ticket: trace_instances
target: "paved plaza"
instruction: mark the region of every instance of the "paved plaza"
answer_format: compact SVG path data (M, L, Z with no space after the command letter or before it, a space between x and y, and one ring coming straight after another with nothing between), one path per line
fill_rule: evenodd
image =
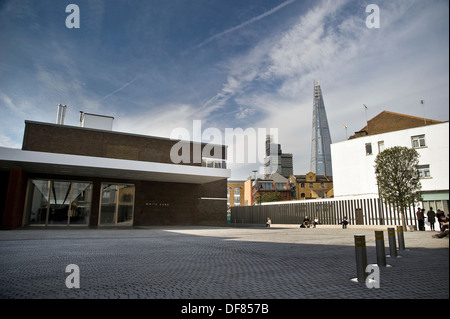
M386 254L389 254L388 226L373 228L351 226L344 230L337 226L319 226L315 229L301 229L294 225L274 225L270 228L256 227L152 227L127 229L31 228L0 232L0 299L56 298L97 299L121 298L130 299L352 299L377 299L418 298L449 299L449 240L431 238L432 232L404 232L406 250L398 251L398 257L387 257L388 267L379 267L379 288L369 289L365 283L357 283L351 280L356 277L354 234L366 235L368 264L376 264L376 255L374 230L384 230ZM67 288L66 279L76 273L71 271L66 272L66 266L76 264L79 270L79 288Z

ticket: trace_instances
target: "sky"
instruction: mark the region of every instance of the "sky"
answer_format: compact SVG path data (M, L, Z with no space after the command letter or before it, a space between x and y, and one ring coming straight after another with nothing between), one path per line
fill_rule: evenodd
M25 120L56 123L57 104L67 105L66 125L79 126L79 111L114 117L113 131L168 137L178 128L184 128L194 136L194 121L200 121L202 132L211 127L222 133L224 144L226 129L277 130L282 152L293 154L294 174L305 174L310 171L313 93L314 81L320 81L333 144L342 141L365 126L366 121L384 110L444 121L449 120L449 0L188 0L38 0L0 0L0 146L21 148ZM262 172L262 162L230 163L231 178L244 180L255 170ZM379 7L379 28L367 28L366 19L373 23L374 12L365 8L373 3ZM76 12L65 9L71 3L79 7L79 28L68 28L66 22L74 23Z

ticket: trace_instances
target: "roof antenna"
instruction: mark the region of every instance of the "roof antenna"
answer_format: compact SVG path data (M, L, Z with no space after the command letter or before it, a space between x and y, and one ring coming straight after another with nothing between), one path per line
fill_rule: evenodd
M420 104L421 104L423 108L424 119L424 123L425 127L427 125L426 121L425 110L425 104L424 100L420 100Z

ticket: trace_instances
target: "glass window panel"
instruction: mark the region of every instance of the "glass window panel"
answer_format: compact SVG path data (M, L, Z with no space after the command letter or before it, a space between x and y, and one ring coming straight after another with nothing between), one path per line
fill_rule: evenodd
M412 136L411 138L412 142L412 146L415 148L421 147L425 147L426 145L425 139L425 135L419 135L417 136Z
M70 201L71 182L61 181L54 181L51 183L50 202L50 206L48 218L48 224L68 224L68 216Z
M32 180L31 182L30 197L29 202L30 202L28 210L29 212L29 224L46 224L46 218L48 202L49 188L49 180Z
M384 141L379 141L378 144L378 151L381 152L385 150L385 148Z
M92 190L92 183L72 183L72 199L69 216L70 218L70 224L88 224L89 220L91 206Z
M372 147L371 143L366 143L365 146L366 151L366 155L372 155Z
M37 180L31 180L26 212L27 216L27 223L31 225L36 224L46 225L48 224L53 225L84 224L88 224L91 206L92 186L92 182L80 182L44 180Z

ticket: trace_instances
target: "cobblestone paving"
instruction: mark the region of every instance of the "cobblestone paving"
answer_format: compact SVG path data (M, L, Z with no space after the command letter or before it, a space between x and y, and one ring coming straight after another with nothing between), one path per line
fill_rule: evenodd
M351 281L356 275L354 234L366 234L368 264L376 263L374 229L366 228L361 229L349 227L345 230L335 227L319 227L315 229L303 229L275 225L271 228L197 227L162 227L131 229L25 229L0 232L0 299L51 298L107 299L112 298L155 299L342 299L449 298L449 240L431 238L432 232L405 232L406 250L398 251L399 258L387 258L387 263L393 267L380 267L380 288L368 289L365 284ZM66 266L70 264L77 264L80 270L80 288L66 288ZM384 232L387 255L389 251L387 232Z

